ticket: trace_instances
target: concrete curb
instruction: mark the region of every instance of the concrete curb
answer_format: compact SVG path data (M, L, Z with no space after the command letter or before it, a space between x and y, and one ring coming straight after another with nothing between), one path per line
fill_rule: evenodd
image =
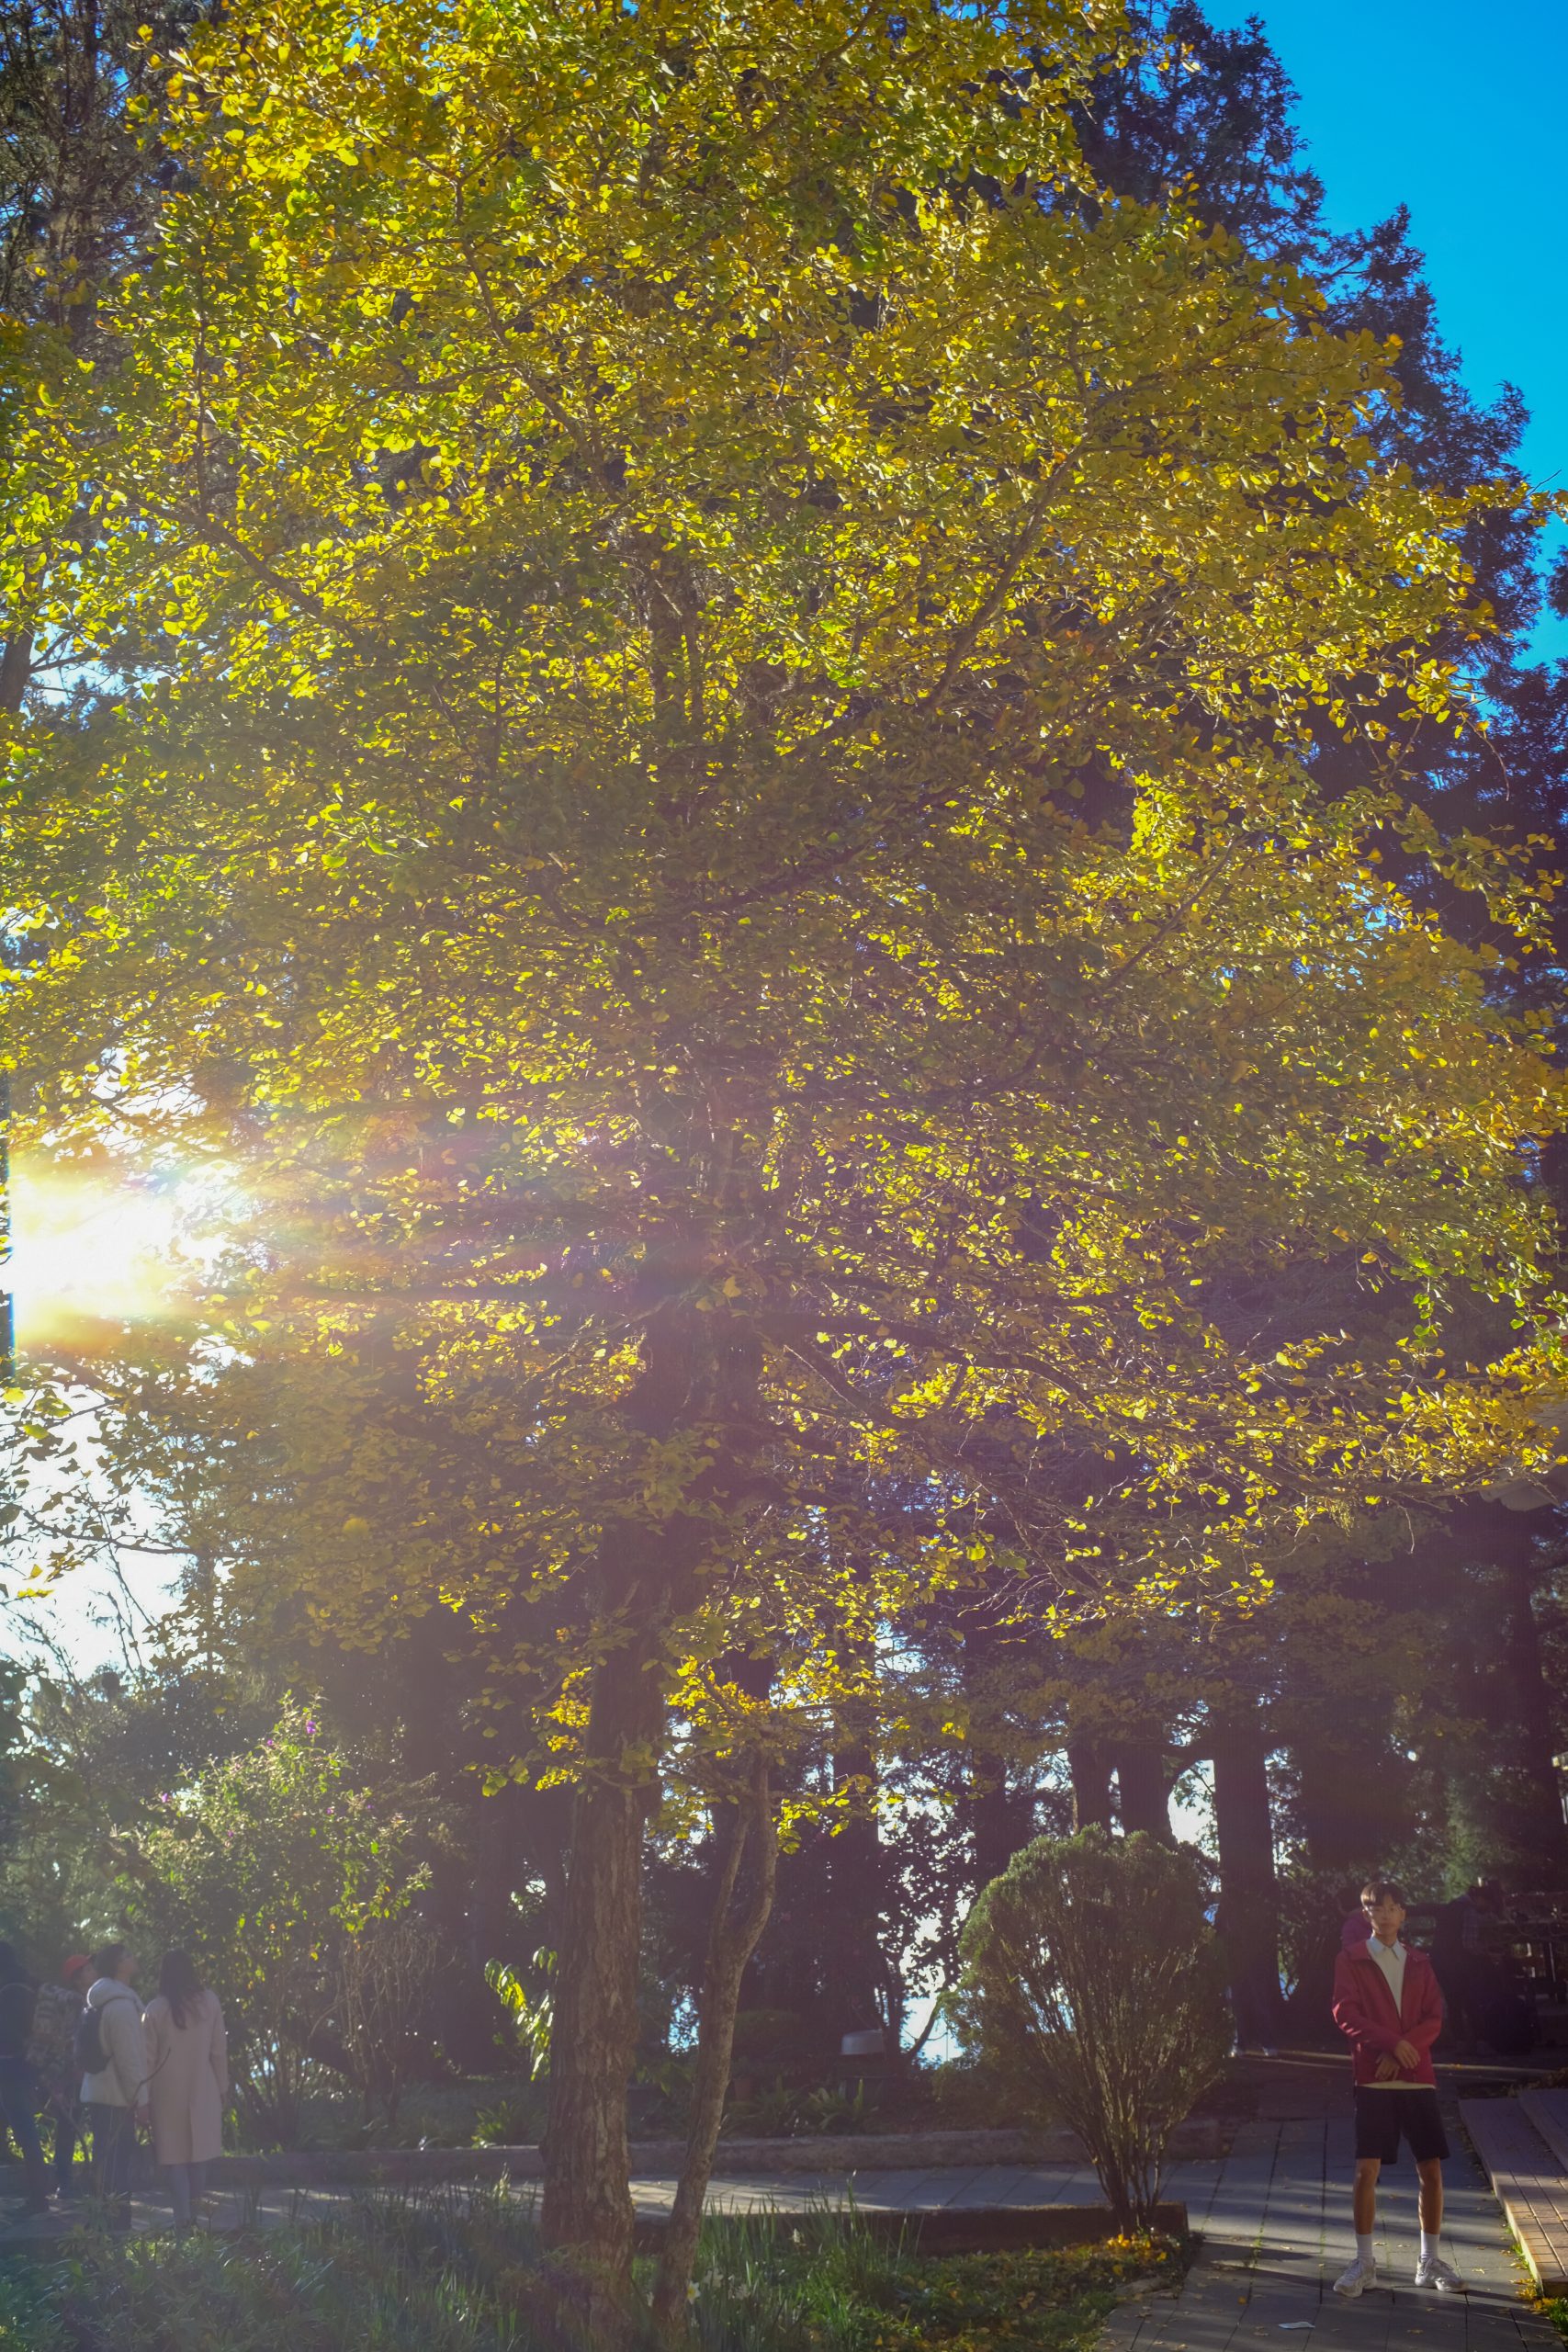
M1085 2162L1082 2146L1069 2131L975 2131L720 2140L714 2166L717 2177L942 2169L998 2165L1022 2166ZM209 2169L213 2187L414 2186L543 2177L540 2149L526 2144L508 2147L293 2151L220 2157ZM683 2141L663 2140L631 2143L629 2167L634 2177L678 2177L686 2154ZM1169 2147L1169 2163L1211 2159L1223 2154L1220 2125L1207 2120L1179 2128Z

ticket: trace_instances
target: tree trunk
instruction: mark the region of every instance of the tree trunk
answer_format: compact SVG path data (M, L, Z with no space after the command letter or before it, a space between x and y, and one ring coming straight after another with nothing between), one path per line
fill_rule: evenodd
M1109 1758L1100 1742L1080 1737L1069 1740L1066 1752L1073 1795L1073 1823L1076 1833L1094 1825L1109 1830L1112 1817Z
M832 1960L828 2005L834 2040L832 2056L836 2063L843 2033L886 2026L881 1921L885 1858L874 1796L877 1784L876 1757L864 1738L860 1706L848 1701L842 1713L832 1758L833 1786L846 1806L845 1817L829 1840L827 1851L829 1892L832 1916L828 1925Z
M1382 1867L1381 1859L1408 1841L1416 1821L1412 1765L1389 1732L1375 1722L1347 1721L1331 1702L1320 1702L1316 1712L1323 1720L1290 1743L1296 1775L1298 1820L1312 1869L1351 1875Z
M660 2257L653 2303L656 2326L668 2341L680 2343L689 2332L689 2294L703 2214L731 2069L735 2024L745 1968L766 1924L773 1896L778 1848L767 1763L758 1758L751 1785L732 1823L710 1928L700 2005L698 2046L685 2156ZM747 1868L751 1881L737 1904L737 1889Z
M568 2258L561 2283L578 2326L598 2352L624 2341L629 2325L633 2211L630 2188L626 2096L636 2056L641 1929L643 1833L654 1797L665 1711L658 1638L662 1611L638 1607L630 1617L631 1636L602 1660L593 1677L587 1739L589 1760L575 1793L568 1875L556 1983L540 2229L546 2246Z
M1034 1830L1037 1790L1026 1773L1021 1785L1010 1784L1010 1765L1017 1770L1017 1759L1010 1755L1006 1736L1011 1691L1023 1663L1015 1641L977 1615L965 1622L958 1660L964 1690L972 1709L971 1746L964 1798L977 1892L1003 1874L1015 1853L1030 1841Z
M31 675L34 641L30 633L19 632L6 638L0 649L0 712L12 716L19 714Z
M1250 1713L1231 1713L1214 1724L1213 1746L1214 1797L1222 1889L1217 1924L1227 1956L1238 2038L1244 2042L1273 2043L1279 2038L1282 2015L1278 1960L1279 1924L1266 1747L1260 1711L1255 1703Z
M1505 1631L1505 1659L1517 1728L1520 1788L1521 1842L1537 1864L1536 1884L1554 1888L1568 1885L1568 1836L1553 1759L1558 1746L1554 1697L1543 1669L1535 1595L1540 1573L1532 1554L1522 1544L1503 1567L1507 1600Z
M983 1888L1003 1873L1015 1854L1031 1838L1034 1804L1032 1790L1009 1788L1005 1758L978 1753L972 1759L972 1781L967 1804L976 1888Z
M1169 1817L1169 1785L1167 1768L1167 1749L1163 1741L1141 1740L1121 1744L1115 1752L1121 1827L1126 1835L1143 1831L1168 1844L1173 1843Z
M604 1538L594 1572L594 1614L604 1645L592 1676L584 1755L574 1795L556 1978L540 2225L565 2318L593 2352L616 2352L630 2337L633 2231L626 2107L638 2036L637 1990L641 1952L643 1835L657 1796L666 1727L666 1640L671 1620L695 1598L695 1567L713 1534L704 1520L675 1514L637 1532L628 1527ZM654 1313L646 1332L643 1367L626 1407L629 1428L654 1439L712 1416L716 1367L729 1362L718 1330L694 1329L704 1318L675 1309ZM685 1264L674 1244L670 1261L653 1271L660 1285Z

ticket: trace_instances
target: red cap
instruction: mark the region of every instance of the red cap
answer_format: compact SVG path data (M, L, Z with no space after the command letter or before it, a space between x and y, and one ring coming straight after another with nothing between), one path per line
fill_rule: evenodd
M62 1982L67 1982L82 1971L91 1967L90 1955L79 1953L69 1956L62 1965Z

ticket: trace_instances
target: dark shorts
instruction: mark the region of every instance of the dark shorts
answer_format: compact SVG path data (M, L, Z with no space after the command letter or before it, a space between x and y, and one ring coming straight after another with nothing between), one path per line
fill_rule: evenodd
M1397 2162L1402 2133L1416 2163L1449 2156L1450 2148L1434 2086L1389 2087L1357 2086L1355 2091L1356 2159L1375 2159L1387 2163Z

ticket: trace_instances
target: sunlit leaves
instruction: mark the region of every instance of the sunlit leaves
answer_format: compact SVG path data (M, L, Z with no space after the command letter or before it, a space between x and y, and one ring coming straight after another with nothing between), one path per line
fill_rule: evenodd
M175 62L165 98L185 171L154 254L105 306L111 361L89 378L47 336L16 347L0 552L9 595L76 646L91 708L30 714L10 761L1 890L45 951L7 989L6 1044L41 1120L75 1127L128 1115L243 1160L259 1213L232 1266L221 1374L208 1360L181 1408L269 1429L271 1454L228 1448L206 1508L243 1589L367 1645L459 1615L489 1648L491 1698L535 1676L564 1770L577 1755L581 1679L647 1596L603 1563L679 1547L693 1570L665 1628L673 1675L743 1639L818 1698L832 1679L823 1626L858 1593L890 1618L924 1588L1014 1572L1035 1594L1256 1595L1261 1557L1304 1525L1476 1476L1522 1439L1534 1355L1450 1382L1441 1348L1489 1365L1555 1313L1528 1151L1560 1112L1530 1025L1498 1008L1490 956L1460 947L1382 875L1374 841L1386 827L1528 930L1529 876L1478 842L1440 843L1401 808L1394 712L1462 713L1459 684L1426 650L1470 592L1457 536L1515 484L1428 492L1378 468L1365 425L1390 387L1377 349L1320 331L1321 298L1184 212L1084 201L1066 100L1115 28L1095 10L929 11L897 40L842 0L529 12L241 6ZM1325 725L1368 742L1377 785L1325 803L1312 756ZM62 561L59 521L87 502L95 531Z

